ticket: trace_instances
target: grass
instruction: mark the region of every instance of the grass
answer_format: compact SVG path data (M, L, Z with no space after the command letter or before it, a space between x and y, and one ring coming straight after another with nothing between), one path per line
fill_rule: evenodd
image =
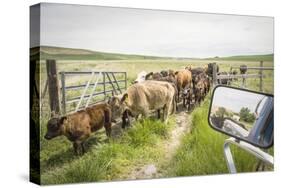
M78 157L73 154L73 149L71 144L66 138L62 137L56 138L50 142L42 138L46 131L46 122L49 117L48 105L46 105L47 110L44 110L41 115L40 128L41 138L40 142L41 146L40 155L42 184L56 184L80 182L101 181L128 179L129 175L136 167L140 167L146 164L156 163L162 160L165 153L163 143L169 138L169 134L175 125L175 119L173 116L169 121L168 127L158 120L149 119L135 122L133 127L123 132L120 138L107 139L103 130L99 131L91 136L87 143L87 152L82 156ZM195 109L192 113L192 132L183 136L180 146L171 161L165 161L165 168L161 169L161 173L166 177L196 175L228 173L227 167L223 154L223 142L226 137L210 128L207 122L207 116L209 99L206 99L203 105ZM128 85L135 79L137 74L144 70L148 72L172 69L177 70L182 69L189 64L195 67L202 67L209 63L214 61L214 59L159 59L95 60L73 60L59 59L57 64L58 72L65 71L99 70L116 71L127 71L128 81ZM240 149L233 147L234 158L238 172L248 172L253 171L257 160ZM229 71L231 65L238 66L244 64L251 66L259 66L260 56L246 60L248 61L235 58L224 59L220 58L215 60L220 67L220 71ZM273 93L274 89L273 78L274 74L273 71L264 71L265 75L264 84L264 92ZM67 85L75 85L79 83L85 83L89 77L78 76L78 77L67 78ZM259 78L247 79L246 85L250 89L259 90ZM41 75L40 80L41 86L43 86L46 79L46 69L45 64L41 63L40 70ZM69 91L66 96L71 98L81 94L82 91ZM269 60L264 62L264 66L273 66L273 62ZM241 85L241 80L232 83L237 86ZM257 71L249 71L249 73L257 73ZM74 107L69 104L69 108ZM43 87L40 88L42 93Z
M168 166L167 177L186 176L216 174L228 173L227 164L225 160L223 152L223 148L224 140L229 137L215 131L209 127L207 120L209 104L209 100L206 100L202 106L196 109L192 114L192 134L187 134L182 138L181 145L177 150L176 154L170 162ZM252 172L257 164L257 159L253 156L234 146L233 145L232 151L237 170L239 172Z
M71 145L65 138L61 137L49 142L42 139L41 152L41 160L42 174L41 178L42 184L52 184L73 183L82 182L101 181L126 179L132 170L137 166L152 162L158 161L164 154L164 150L161 144L163 141L169 138L169 134L173 127L174 123L174 119L172 117L167 125L158 120L146 119L134 123L133 127L124 132L120 138L110 139L105 138L104 131L100 132L91 138L88 142L88 152L82 156L74 156Z

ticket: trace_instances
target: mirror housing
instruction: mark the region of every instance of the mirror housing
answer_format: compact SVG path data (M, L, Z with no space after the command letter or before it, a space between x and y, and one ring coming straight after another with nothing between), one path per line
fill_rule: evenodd
M212 95L208 116L208 121L210 126L215 130L237 139L242 140L255 146L262 148L270 148L273 144L274 130L274 97L273 95L244 89L227 86L218 85L214 89Z

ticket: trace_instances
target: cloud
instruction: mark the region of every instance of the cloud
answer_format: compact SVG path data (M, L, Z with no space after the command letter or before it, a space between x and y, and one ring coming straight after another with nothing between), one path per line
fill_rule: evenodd
M150 10L88 6L53 4L47 4L43 3L41 9L41 45L48 45L78 48L82 48L100 51L123 53L183 57L198 57L225 56L243 54L254 54L273 53L273 18L267 17L244 16L211 14Z

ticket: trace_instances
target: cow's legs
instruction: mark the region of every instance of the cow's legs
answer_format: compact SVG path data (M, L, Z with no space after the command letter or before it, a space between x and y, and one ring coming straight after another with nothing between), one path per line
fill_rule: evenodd
M187 97L183 96L183 107L186 108L186 98Z
M105 127L107 137L111 137L111 123L105 123L104 127Z
M122 116L122 127L124 130L125 127L130 125L130 119L128 110L125 110L125 111Z
M82 154L83 152L82 145L81 147L81 142L79 141L75 141L74 143L73 141L73 146L75 154L78 155Z
M191 109L191 95L193 94L189 94L188 101L188 109L186 110L190 111Z
M173 108L173 113L176 113L177 109L178 111L176 99L174 97L172 102Z
M164 123L167 117L167 113L168 111L166 103L163 108L163 116L162 120Z
M161 118L161 114L159 113L161 113L159 108L157 111L157 119L160 119Z
M78 148L78 146L76 142L73 142L73 148L76 155L79 155Z
M122 127L124 130L127 124L127 118L125 114L126 112L122 115Z
M81 143L82 153L85 153L86 149L85 148L85 141Z

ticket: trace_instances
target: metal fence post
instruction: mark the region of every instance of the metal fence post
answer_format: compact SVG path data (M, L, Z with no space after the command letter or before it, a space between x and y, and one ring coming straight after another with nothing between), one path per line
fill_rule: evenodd
M55 60L46 60L47 75L48 83L49 97L49 101L51 112L55 112L57 114L61 113L60 112L59 94L59 89L57 73L56 62Z
M241 88L246 88L246 79L245 75L247 74L243 74L242 83Z
M216 63L213 63L213 74L212 72L213 78L213 86L215 87L217 84L217 67Z
M65 114L66 114L66 98L65 83L65 76L64 72L61 72L61 85L62 99L61 103L62 105L62 113Z
M103 76L103 86L104 98L104 102L106 99L106 91L105 78L105 72L102 72Z
M123 73L125 74L125 88L127 91L127 72Z
M260 61L260 66L261 68L259 72L260 76L260 91L263 92L263 61Z

